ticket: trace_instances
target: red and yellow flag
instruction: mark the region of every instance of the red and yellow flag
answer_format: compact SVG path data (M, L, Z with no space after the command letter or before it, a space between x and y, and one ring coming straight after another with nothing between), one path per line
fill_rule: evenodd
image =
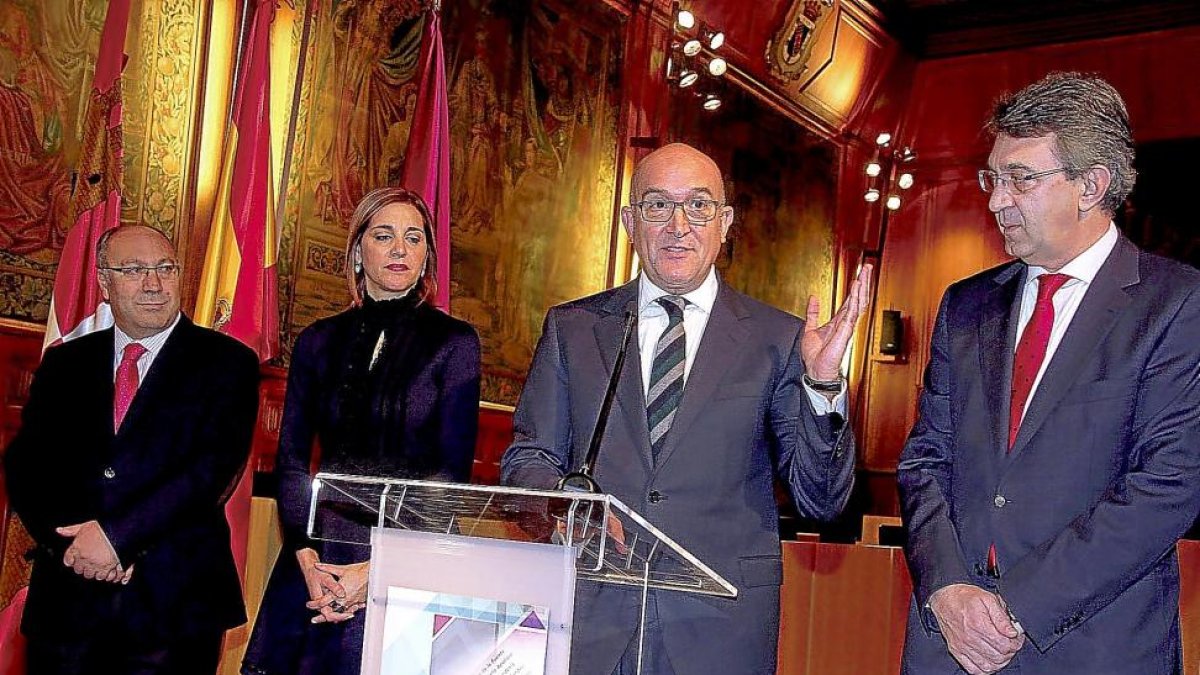
M256 0L234 90L233 111L195 313L196 322L236 338L254 349L262 362L278 353L278 301L275 263L278 243L274 218L275 205L270 143L270 33L276 10L275 0ZM252 473L246 472L225 506L231 530L231 544L239 572L244 579L252 492Z
M278 301L276 280L277 232L274 216L275 202L272 180L270 125L270 32L276 9L274 0L256 0L234 94L233 112L195 313L196 322L237 338L255 350L263 362L278 353Z

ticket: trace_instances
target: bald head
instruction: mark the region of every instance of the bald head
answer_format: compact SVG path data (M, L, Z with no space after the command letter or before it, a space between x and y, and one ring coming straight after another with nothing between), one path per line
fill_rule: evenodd
M96 260L99 267L106 267L110 265L109 251L114 241L119 239L123 240L133 236L135 239L156 240L170 251L173 259L175 250L170 240L157 229L143 224L126 224L109 230L103 233L97 242Z
M672 143L653 151L641 160L635 168L631 185L633 200L638 201L643 199L646 192L662 187L651 183L657 181L661 182L666 176L684 172L701 177L709 188L716 191L712 197L718 201L724 201L724 188L721 172L716 163L708 155L685 143Z
M622 209L622 220L638 254L642 271L651 282L668 293L682 295L698 288L709 275L733 218L733 209L725 204L725 193L720 169L710 157L686 144L674 143L651 152L636 167L632 181L631 205Z

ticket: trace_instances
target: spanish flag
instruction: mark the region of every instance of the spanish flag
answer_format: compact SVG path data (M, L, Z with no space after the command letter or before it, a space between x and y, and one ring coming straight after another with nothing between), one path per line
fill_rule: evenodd
M276 9L274 0L256 0L234 92L234 103L219 186L195 313L196 322L237 338L255 350L261 361L269 360L278 350L278 302L275 265L278 245L270 145L270 30Z
M274 219L275 200L272 179L270 140L270 32L276 9L275 0L255 0L235 85L234 100L225 154L195 312L195 321L238 339L256 351L261 361L270 359L278 350L278 302L275 264L278 244ZM244 473L225 507L231 530L231 544L240 575L244 578L252 489L252 473Z

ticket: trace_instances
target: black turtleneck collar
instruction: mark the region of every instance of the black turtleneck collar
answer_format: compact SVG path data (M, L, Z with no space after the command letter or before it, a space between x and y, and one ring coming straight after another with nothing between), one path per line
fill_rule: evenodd
M414 289L403 296L381 300L376 300L368 294L364 294L361 308L369 321L384 321L411 313L419 304L419 295Z

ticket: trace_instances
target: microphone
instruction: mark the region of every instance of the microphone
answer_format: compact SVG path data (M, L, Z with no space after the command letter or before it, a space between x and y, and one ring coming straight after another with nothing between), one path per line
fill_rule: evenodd
M591 437L589 447L583 463L578 471L568 473L560 479L556 486L558 490L593 493L601 493L600 488L593 475L604 432L627 353L631 335L637 319L635 304L632 300L627 308L622 340Z

